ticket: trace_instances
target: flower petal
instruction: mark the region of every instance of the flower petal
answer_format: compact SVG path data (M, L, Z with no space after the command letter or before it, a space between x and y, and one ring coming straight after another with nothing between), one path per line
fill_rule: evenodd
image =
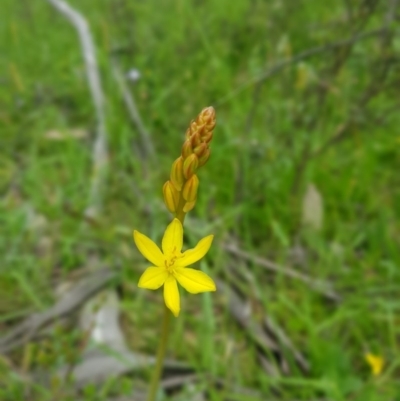
M177 267L183 267L191 265L199 260L204 257L210 248L213 240L214 235L209 235L199 241L195 248L185 251L182 256L176 260L175 265Z
M201 292L216 291L216 287L214 282L208 275L201 271L189 268L180 267L182 268L176 268L174 275L177 281L189 292L193 294L199 293Z
M164 284L164 298L166 305L171 311L174 315L176 318L179 314L180 310L180 297L178 288L176 280L171 274L167 279Z
M140 277L138 285L140 288L144 288L154 290L160 288L164 283L167 279L169 274L165 268L159 267L148 267Z
M181 223L178 219L174 218L172 222L168 226L164 234L162 242L162 250L165 255L175 250L179 255L182 249L183 239L183 228Z
M153 264L160 267L164 266L164 257L161 251L157 245L149 238L143 234L135 230L134 229L133 238L134 236L134 241L138 249L145 258Z

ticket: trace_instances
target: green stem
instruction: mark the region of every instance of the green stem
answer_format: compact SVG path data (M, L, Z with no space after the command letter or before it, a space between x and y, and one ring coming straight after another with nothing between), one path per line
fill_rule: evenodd
M166 349L168 338L171 313L164 303L164 313L162 325L162 329L161 336L157 353L156 363L150 385L147 401L155 401L156 397L163 365Z

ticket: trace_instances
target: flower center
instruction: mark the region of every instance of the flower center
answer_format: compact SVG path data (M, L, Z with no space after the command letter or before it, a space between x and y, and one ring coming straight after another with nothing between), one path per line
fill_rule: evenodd
M170 274L173 274L174 272L174 265L177 259L181 257L182 254L179 251L179 254L176 250L176 247L174 247L169 253L165 255L166 257L164 261L165 267Z

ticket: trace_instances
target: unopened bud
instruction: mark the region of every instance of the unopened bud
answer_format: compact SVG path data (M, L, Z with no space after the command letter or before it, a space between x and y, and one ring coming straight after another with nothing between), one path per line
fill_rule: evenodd
M197 197L197 193L199 185L199 180L196 174L193 174L186 182L183 188L182 193L183 198L188 202L190 202L194 201Z
M193 149L193 151L199 158L204 155L208 147L206 143L201 143L200 145Z
M204 133L208 132L208 131L205 125L203 124L198 124L198 128L197 133L198 134L200 138L204 135Z
M181 191L185 178L184 180L183 169L183 160L182 156L178 158L174 161L174 162L171 169L170 180L176 190Z
M193 152L192 144L191 143L190 139L187 139L184 143L182 147L182 152L181 152L183 159L185 159L189 157Z
M183 173L185 178L188 179L195 173L198 167L199 161L197 156L193 153L189 156L189 157L184 160L183 167Z
M186 139L189 139L191 137L192 133L190 126L189 127L186 131L185 135Z
M194 201L185 203L185 204L183 208L183 212L186 213L193 209L196 203L196 198Z
M215 109L211 106L202 110L198 117L199 122L203 123L204 124L207 131L209 131L213 130L216 124L216 116Z
M168 209L171 213L175 213L176 212L179 199L179 194L177 190L175 188L170 181L168 181L164 184L163 189L163 191L164 201Z
M192 135L190 139L192 146L192 148L194 148L198 146L202 143L201 137L199 132L196 132L196 133Z
M202 167L208 160L210 156L210 149L208 148L200 158L199 156L199 160L198 167Z
M201 140L204 142L208 143L212 140L213 136L213 132L211 131L210 131L206 133L201 136Z
M190 124L189 128L191 133L191 136L197 132L198 130L198 126L196 122L197 121L192 121Z

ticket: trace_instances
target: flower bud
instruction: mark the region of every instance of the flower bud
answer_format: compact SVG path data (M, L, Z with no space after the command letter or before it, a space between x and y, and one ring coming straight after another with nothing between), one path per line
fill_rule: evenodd
M213 133L214 132L210 131L206 133L201 136L201 140L206 143L208 143L212 140L213 136Z
M204 155L205 151L206 153L207 147L208 147L206 143L201 143L200 145L193 149L193 151L199 158Z
M214 129L215 125L216 125L215 110L211 105L210 107L204 108L199 115L198 118L199 123L201 123L205 125L206 131L210 131Z
M184 143L182 147L182 152L181 152L183 159L185 159L189 157L193 152L192 145L190 139L187 139Z
M164 201L168 209L171 213L175 213L176 212L179 199L179 194L177 190L175 188L170 181L168 181L164 184L163 189L163 191Z
M189 157L184 160L183 167L183 173L185 178L188 179L195 173L198 167L199 161L197 157L193 152Z
M196 133L192 135L190 139L192 146L192 148L194 148L198 146L202 143L201 137L199 132L196 132Z
M196 121L192 121L190 124L189 128L191 133L191 136L195 134L198 130L198 127Z
M198 124L197 134L198 134L200 138L207 132L208 132L208 131L205 125L203 124Z
M191 202L197 199L197 193L199 185L199 180L196 174L194 174L187 180L183 188L182 193L183 198L188 202Z
M178 158L174 161L174 162L171 169L170 180L176 190L181 191L184 181L185 181L183 173L183 160L182 156Z
M210 156L210 150L211 149L207 148L203 155L200 157L199 158L198 167L202 167L208 160Z
M185 204L183 208L183 212L186 213L193 209L196 203L196 198L194 201L185 203Z

